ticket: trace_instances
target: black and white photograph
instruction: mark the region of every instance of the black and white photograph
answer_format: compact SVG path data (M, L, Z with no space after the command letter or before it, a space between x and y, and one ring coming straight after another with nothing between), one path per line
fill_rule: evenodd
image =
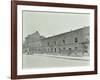
M88 13L83 13L65 12L42 12L28 11L24 11L22 12L23 32L23 69L26 68L39 68L58 67L66 67L85 66L89 66L90 62L89 55L90 55L89 50L90 44L89 46L90 33L89 35L90 21L90 14Z

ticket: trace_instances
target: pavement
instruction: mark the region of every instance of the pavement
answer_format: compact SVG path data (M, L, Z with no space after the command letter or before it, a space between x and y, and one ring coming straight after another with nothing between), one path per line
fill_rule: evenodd
M49 68L53 67L51 68L58 67L69 67L84 66L89 66L90 65L90 61L88 61L88 58L84 57L77 57L65 56L57 55L43 54L36 54L28 55L24 54L22 60L23 58L22 62L23 61L22 65L23 63L23 68L31 68L29 69L34 68Z
M56 55L44 54L37 54L37 55L50 57L57 58L66 59L79 60L89 61L89 56L73 56L61 55Z

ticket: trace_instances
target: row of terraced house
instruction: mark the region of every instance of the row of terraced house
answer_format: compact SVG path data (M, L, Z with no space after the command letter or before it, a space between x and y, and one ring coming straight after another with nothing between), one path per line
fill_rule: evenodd
M48 37L41 36L39 32L37 31L32 34L27 36L25 39L24 43L23 44L23 53L28 54L41 54L56 55L60 55L75 56L88 56L89 54L89 27L84 27L79 29L73 30L71 30L71 31L56 35Z

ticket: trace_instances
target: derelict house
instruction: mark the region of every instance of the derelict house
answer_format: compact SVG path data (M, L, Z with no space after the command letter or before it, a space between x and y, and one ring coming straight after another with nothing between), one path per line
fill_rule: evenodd
M24 41L28 43L24 43L28 46L25 48L29 49L30 54L35 54L39 53L43 54L56 55L61 55L76 56L82 56L89 55L89 27L85 27L75 30L73 30L69 32L67 32L53 36L45 38L46 37L41 37L39 33L39 32L34 33L30 36L33 36L29 38L30 37L26 37L30 40L28 41L27 39Z
M29 54L40 53L41 53L41 49L40 51L41 45L41 41L42 37L40 35L38 31L36 31L36 32L30 35L28 35L25 39L24 43L23 44L23 53Z

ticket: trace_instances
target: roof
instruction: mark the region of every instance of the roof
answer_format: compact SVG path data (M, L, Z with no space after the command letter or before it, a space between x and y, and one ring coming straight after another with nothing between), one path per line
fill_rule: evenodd
M87 27L84 27L74 30L67 32L56 35L45 38L41 39L44 40L56 37L64 35L68 33L74 32L79 30L86 29L87 28L88 30L89 26L85 26Z

